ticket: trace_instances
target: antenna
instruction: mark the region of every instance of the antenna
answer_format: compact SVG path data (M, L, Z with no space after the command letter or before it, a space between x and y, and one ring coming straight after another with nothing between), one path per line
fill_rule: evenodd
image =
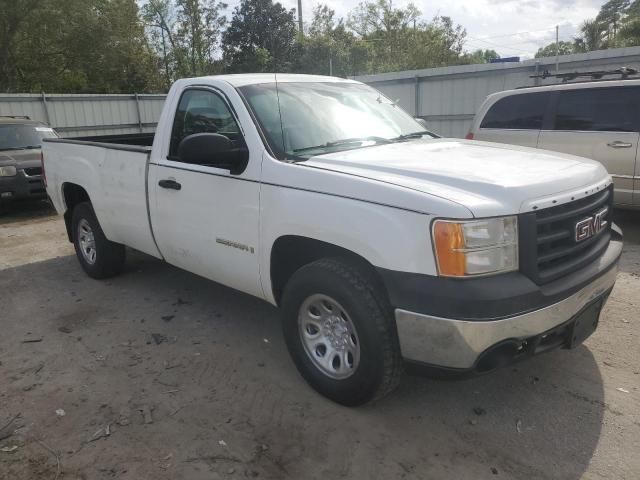
M278 113L280 121L280 126L282 137L281 135L282 141L282 149L286 158L285 136L283 123L282 118L282 114L280 104L279 91L278 86L277 73L274 73L275 86L276 92L276 97L278 109Z

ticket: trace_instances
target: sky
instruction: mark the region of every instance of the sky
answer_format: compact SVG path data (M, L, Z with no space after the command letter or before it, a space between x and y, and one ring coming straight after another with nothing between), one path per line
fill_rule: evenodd
M572 40L584 20L594 18L605 0L414 0L413 2L422 12L424 19L430 19L436 15L449 16L456 23L466 28L467 38L465 49L469 51L480 49L495 49L502 57L517 56L524 58L532 58L537 50L555 40L555 26L559 25L559 40ZM345 17L361 0L303 0L303 21L310 21L314 4L325 3L335 10L338 16ZM297 0L279 0L286 8L297 8ZM394 4L399 6L407 4L409 0L394 0ZM232 1L228 2L232 8L236 2Z

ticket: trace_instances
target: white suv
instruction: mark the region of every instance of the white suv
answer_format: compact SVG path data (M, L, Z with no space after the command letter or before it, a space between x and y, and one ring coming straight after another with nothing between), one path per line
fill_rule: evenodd
M640 208L640 163L637 159L637 150L640 132L640 80L619 80L563 84L518 89L495 93L487 97L475 117L466 139L470 139L519 145L568 153L597 160L603 164L614 179L616 206L627 208Z

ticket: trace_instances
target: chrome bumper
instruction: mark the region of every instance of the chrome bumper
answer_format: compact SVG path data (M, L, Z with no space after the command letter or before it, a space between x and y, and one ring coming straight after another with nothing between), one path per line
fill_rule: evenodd
M395 311L396 322L402 355L407 360L443 367L461 369L471 369L481 354L490 347L504 340L511 339L523 339L541 334L568 321L585 306L605 293L614 286L617 273L617 264L595 280L564 300L544 308L520 315L494 321L476 321L456 320L414 313L399 309Z

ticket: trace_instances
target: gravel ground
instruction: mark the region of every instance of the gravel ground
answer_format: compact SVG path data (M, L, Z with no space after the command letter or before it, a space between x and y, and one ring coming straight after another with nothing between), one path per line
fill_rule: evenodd
M552 352L513 367L468 380L448 381L406 376L396 393L376 404L356 409L343 408L315 394L302 380L289 359L279 330L278 311L265 303L134 252L130 252L126 274L108 281L93 281L83 274L65 237L63 222L43 202L0 217L0 479L236 479L240 478L299 479L421 479L432 478L471 479L640 479L640 213L617 213L627 238L619 280L604 312L598 332L576 350Z

